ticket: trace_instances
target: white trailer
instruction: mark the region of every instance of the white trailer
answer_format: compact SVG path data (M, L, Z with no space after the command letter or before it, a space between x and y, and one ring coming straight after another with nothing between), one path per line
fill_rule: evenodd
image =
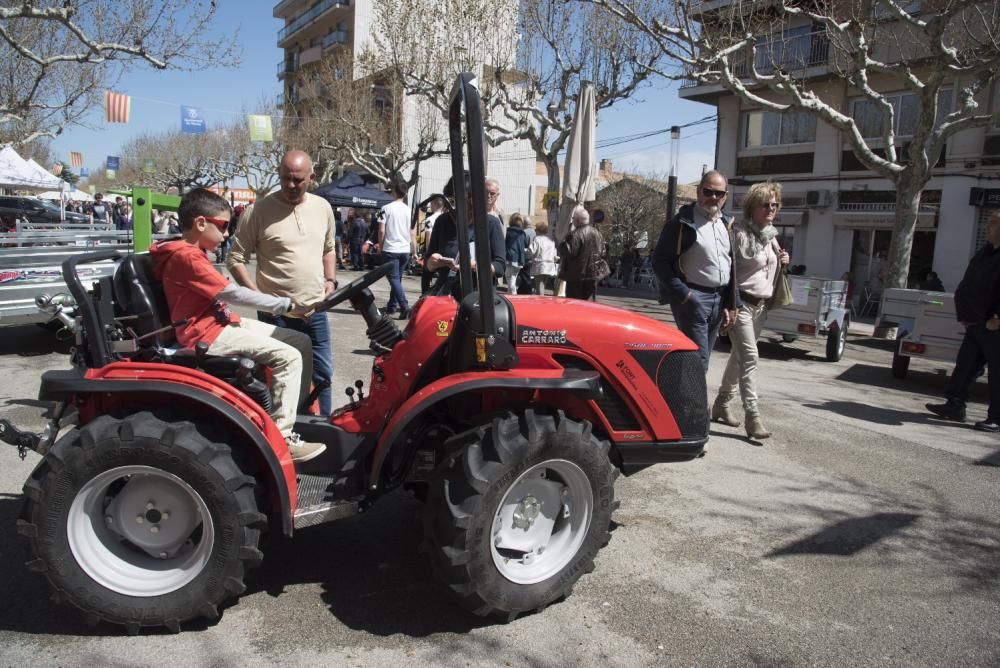
M898 328L892 363L892 375L897 378L905 378L912 357L954 364L964 335L964 327L956 320L954 294L912 289L884 289L877 326Z
M848 286L845 281L818 277L802 276L788 276L794 302L784 307L767 311L763 328L779 333L787 343L801 336L826 337L826 360L833 362L839 361L845 351L850 319L847 297Z

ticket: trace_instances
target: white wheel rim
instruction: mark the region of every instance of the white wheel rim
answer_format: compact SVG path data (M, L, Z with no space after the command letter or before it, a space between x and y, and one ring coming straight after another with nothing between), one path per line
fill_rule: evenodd
M493 561L500 574L516 584L534 584L552 577L569 564L577 554L589 531L594 505L592 488L588 477L578 465L565 459L544 461L528 469L509 487L498 507L492 524L490 536Z
M110 590L129 596L154 597L175 591L194 580L209 562L214 544L214 526L207 506L198 493L179 477L154 467L134 465L111 469L89 480L78 492L71 505L67 519L67 535L70 549L79 566L97 583Z

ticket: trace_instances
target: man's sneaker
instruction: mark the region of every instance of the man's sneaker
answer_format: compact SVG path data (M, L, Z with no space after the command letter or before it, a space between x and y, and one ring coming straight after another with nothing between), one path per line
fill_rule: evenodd
M951 420L960 422L964 422L966 418L966 411L964 406L953 401L949 400L948 402L941 404L925 404L927 410L939 417L946 420Z
M302 441L297 433L292 432L286 439L286 443L293 462L306 462L318 456L326 450L326 444Z
M404 308L399 311L398 320L406 320L410 318L411 312L411 308Z
M1000 424L996 420L988 419L974 424L974 429L985 432L995 433L1000 432Z

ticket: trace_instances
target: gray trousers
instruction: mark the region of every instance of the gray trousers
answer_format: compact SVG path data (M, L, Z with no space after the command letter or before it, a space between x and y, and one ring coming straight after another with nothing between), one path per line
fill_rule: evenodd
M745 303L738 309L735 324L728 330L731 343L731 352L718 393L717 402L722 403L729 403L739 391L745 412L751 415L759 415L758 400L756 389L755 375L758 367L758 357L757 343L765 317L766 309L765 305L753 306Z

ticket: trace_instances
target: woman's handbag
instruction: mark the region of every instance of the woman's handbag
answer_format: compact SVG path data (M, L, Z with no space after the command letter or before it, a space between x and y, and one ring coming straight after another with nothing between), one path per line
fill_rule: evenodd
M607 278L611 273L609 264L605 258L601 256L597 256L592 261L591 275L595 277L596 282L600 282Z
M789 280L786 268L782 266L779 260L774 280L772 295L766 302L767 310L779 309L794 302L793 301ZM776 254L780 254L781 250L779 245L774 241L774 246L776 250Z

